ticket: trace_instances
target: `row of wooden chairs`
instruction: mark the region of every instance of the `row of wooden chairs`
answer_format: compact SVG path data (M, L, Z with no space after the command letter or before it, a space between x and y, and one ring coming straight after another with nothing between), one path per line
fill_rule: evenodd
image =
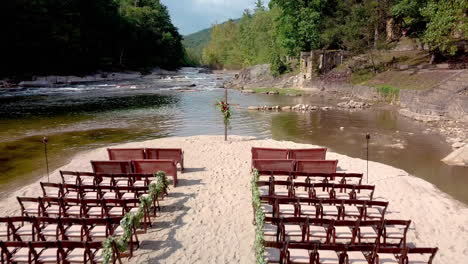
M379 245L345 245L343 244L331 245L315 243L275 242L263 242L266 248L265 252L265 256L268 263L295 264L293 263L310 264L317 264L321 263L332 264L387 264L391 263L404 264L415 263L422 264L426 263L431 264L439 248L414 248L406 246L402 247L383 247Z
M332 219L340 220L353 219L359 219L363 220L376 219L383 220L388 206L388 202L382 201L345 200L329 199L290 198L268 197L261 197L265 203L261 206L264 213L267 217L304 217Z
M184 170L184 157L182 149L176 148L107 148L109 160L141 160L145 159L158 160L173 160L176 164L180 164L181 172L185 171Z
M409 220L370 220L365 221L357 220L345 220L321 219L305 217L275 218L268 217L265 219L264 234L267 240L281 241L312 242L319 242L329 244L343 243L352 245L357 244L381 244L385 246L401 246L406 244L406 237L411 221Z
M258 171L280 171L289 172L318 173L336 173L338 161L336 160L297 160L275 159L252 159L252 168Z
M271 177L275 180L285 181L289 180L295 182L326 183L345 184L354 184L358 185L362 184L363 173L313 173L290 171L258 171L260 176L258 181L269 181Z
M37 242L7 241L9 242L0 241L1 257L1 264L26 263L90 263L92 264L104 262L102 244L101 242L58 241L43 241ZM111 263L122 263L121 257L118 253L116 244L113 240L111 243L112 250Z
M326 156L327 149L325 148L296 149L289 149L267 148L263 148L253 147L251 150L252 156L252 160L257 159L276 159L307 160L325 160Z
M22 216L57 217L88 218L121 217L130 212L133 213L137 213L138 211L140 200L138 199L85 199L40 197L36 198L28 197L16 197L21 207L21 212ZM149 221L149 210L148 209L144 212L145 220Z
M124 231L120 224L122 217L92 218L66 218L18 216L13 217L0 217L0 224L4 230L0 235L1 240L6 241L20 241L29 240L34 241L61 240L68 241L68 240L91 241L101 241L110 236L119 236L123 235ZM137 230L134 226L131 240L138 244Z
M261 182L263 181L256 182L262 196L275 196L295 198L327 199L347 199L368 200L372 200L376 186L372 185L337 184L331 183L320 183L294 182L290 180L286 181L275 181L271 177L269 182Z
M175 161L171 160L113 160L109 161L91 161L92 168L95 174L154 174L159 171L165 172L167 176L173 177L174 181L174 186L178 185L177 184L177 169Z
M61 178L63 184L86 185L114 186L135 186L139 187L144 186L149 186L149 184L155 180L154 174L134 174L136 173L122 174L119 173L115 174L105 174L101 173L97 174L93 172L66 171L60 171Z

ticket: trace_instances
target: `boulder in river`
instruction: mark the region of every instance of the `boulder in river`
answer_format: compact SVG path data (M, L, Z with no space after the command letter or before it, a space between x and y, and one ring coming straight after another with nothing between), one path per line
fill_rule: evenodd
M285 106L281 107L281 110L286 111L286 110L290 110L293 108L290 106Z
M267 93L270 95L277 95L280 93L277 91L271 91Z
M241 91L243 93L255 93L255 91L254 90L246 89Z
M465 146L458 149L453 152L443 159L441 160L445 163L449 165L456 166L468 166L468 144L465 145Z
M258 110L261 108L257 106L250 106L249 105L248 110Z

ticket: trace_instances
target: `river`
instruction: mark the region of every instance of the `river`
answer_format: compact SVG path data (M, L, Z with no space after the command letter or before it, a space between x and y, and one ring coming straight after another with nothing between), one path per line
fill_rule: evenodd
M193 68L185 68L170 76L150 75L132 80L53 87L5 89L0 90L0 195L5 196L18 187L34 181L45 174L44 146L41 142L43 135L49 138L48 151L51 170L66 164L77 152L127 142L174 136L180 136L224 134L223 119L215 106L216 100L224 97L223 82L231 78L231 74L204 74ZM335 103L328 98L307 96L297 97L262 95L246 95L230 89L229 100L234 106L234 113L229 132L231 134L315 144L325 146L336 152L359 158L366 158L366 132L371 133L370 160L384 163L399 168L434 184L441 190L468 205L468 168L447 166L439 160L452 151L442 137L436 134L426 133L424 125L405 119L393 110L379 107L353 112L334 109L307 113L246 111L248 105L294 105L300 103L327 106ZM391 185L391 178L386 182Z

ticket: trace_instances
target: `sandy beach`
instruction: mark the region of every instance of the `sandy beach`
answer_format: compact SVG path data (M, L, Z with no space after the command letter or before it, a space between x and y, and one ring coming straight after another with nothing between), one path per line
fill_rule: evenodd
M182 138L165 138L141 142L122 144L114 147L176 147L184 150L186 172L179 175L179 184L177 188L170 187L169 196L162 203L162 211L147 234L138 236L143 243L129 263L254 263L253 243L254 239L254 227L252 223L252 213L250 186L250 150L252 146L262 147L305 148L315 146L290 142L269 140L259 140L249 137L230 136L228 142L224 142L222 136L195 136ZM468 264L468 207L445 194L428 182L410 175L402 170L378 163L369 162L369 184L376 184L375 199L390 201L386 219L411 219L412 223L407 235L410 245L421 247L440 247L434 263ZM20 214L16 196L42 196L38 180L33 184L21 187L9 197L0 201L0 208L3 216ZM76 155L69 164L62 166L61 170L91 171L90 160L107 160L107 153L104 147ZM365 173L367 161L329 152L326 159L338 159L340 171ZM59 169L51 174L51 181L60 182ZM47 177L43 177L40 181L47 181Z

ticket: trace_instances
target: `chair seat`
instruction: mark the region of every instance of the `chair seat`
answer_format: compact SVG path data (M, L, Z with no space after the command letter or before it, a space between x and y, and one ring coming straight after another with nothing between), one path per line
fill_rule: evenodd
M330 216L337 216L338 214L338 210L336 206L332 205L324 205L323 208L323 215Z
M47 190L46 193L45 197L59 197L60 191L57 189L53 189L55 190Z
M289 191L286 189L278 189L280 190L275 190L275 195L278 196L282 196L287 197L289 195Z
M376 232L373 227L369 226L361 226L360 229L360 236L361 238L370 239L376 239L378 236Z
M299 188L295 190L295 196L299 198L309 198L309 192L303 189L303 188Z
M266 214L272 214L273 212L273 206L268 204L263 204L261 205L262 211Z
M100 207L89 207L88 211L87 212L88 215L93 216L102 216L102 208Z
M279 263L280 261L280 250L276 248L267 248L269 247L265 248L265 252L264 253L265 259L267 263Z
M346 192L337 192L336 195L336 199L341 199L341 200L345 199L349 199L350 197L348 193Z
M75 248L67 254L66 259L68 262L77 263L84 263L85 248Z
M24 226L20 227L15 233L21 236L31 236L33 232L33 226L31 224L27 223L25 223Z
M46 248L48 249L44 249L40 254L38 258L39 263L59 263L60 258L58 259L57 253L58 249L56 248ZM39 252L38 250L37 252Z
M23 248L18 248L16 252L13 255L11 260L14 262L24 262L28 263L29 261L29 248L25 247L21 247Z
M68 237L76 237L81 238L82 230L82 226L80 225L72 225L65 229L65 235Z
M65 179L64 180L64 184L76 185L77 183L77 178L75 177L70 177Z
M349 264L368 264L368 262L366 258L362 252L360 251L348 251L347 253L349 261Z
M379 259L379 264L397 264L399 263L397 257L396 259L395 255L388 253L378 253Z
M339 260L336 252L331 250L320 250L318 251L319 257L319 263L324 264L339 264Z
M302 237L302 231L301 226L294 224L288 224L286 225L285 226L285 231L286 235L291 237L292 236L298 236Z
M117 180L116 182L116 186L129 186L129 181L127 180Z
M265 236L276 236L277 234L278 227L275 225L269 223L265 223L264 226L263 231Z
M311 216L315 217L316 215L316 207L312 205L301 205L300 209L301 211L301 215L304 216Z
M107 227L106 226L99 225L95 226L89 231L90 236L93 237L108 237L106 236L111 235L106 232L107 231Z
M114 216L123 216L125 213L123 209L123 207L112 207L108 212L109 215Z
M52 205L46 208L46 213L48 214L52 214L59 215L61 213L61 209L59 205Z
M381 218L382 216L382 212L377 208L373 207L369 207L368 209L367 207L367 217L372 218Z
M330 198L330 194L326 191L322 191L322 189L317 190L316 188L316 198L321 199L328 199Z
M78 192L70 191L66 193L65 194L65 198L77 199L79 195L78 196Z
M147 186L146 181L142 180L143 181L135 181L133 185L134 186L138 187L142 187Z
M336 236L337 239L351 239L353 235L352 236L352 232L349 227L345 226L335 226Z
M308 250L304 249L294 249L290 248L292 249L288 249L290 256L291 263L309 263L310 261L310 255Z
M122 236L124 233L124 229L119 225L115 230L113 235L118 236Z
M124 199L135 199L136 197L135 193L124 193L121 198Z
M84 199L99 199L99 196L97 192L93 192L93 191L91 192L85 192Z
M38 212L38 207L39 209L38 205L29 205L25 206L24 212L28 214L28 215L32 215L36 214L37 216Z
M345 204L344 211L345 216L355 217L359 217L360 216L360 212L358 207L354 206L346 206Z
M279 211L280 215L290 215L288 216L294 215L295 209L293 204L279 204Z
M326 238L327 236L327 229L326 231L325 227L321 226L310 225L309 228L309 232L311 237Z
M54 236L54 238L57 234L57 230L58 226L57 224L48 224L48 225L42 228L41 229L41 234L45 236Z
M117 193L113 192L106 192L103 196L102 198L105 199L117 199L118 197Z
M112 180L108 178L104 178L99 184L101 186L111 186L111 184Z
M93 185L95 184L94 179L95 178L89 177L84 177L86 178L81 178L81 184L84 185Z
M269 189L266 185L266 187L261 187L259 188L260 196L268 196L269 194Z
M8 227L5 225L0 225L0 237L7 237L8 233Z
M404 229L401 229L397 227L391 226L386 226L386 237L388 238L403 239L404 237Z
M359 200L369 200L370 198L370 194L366 193L356 193L356 199Z
M67 214L72 215L73 215L77 216L81 214L81 207L79 206L70 206L67 210Z

